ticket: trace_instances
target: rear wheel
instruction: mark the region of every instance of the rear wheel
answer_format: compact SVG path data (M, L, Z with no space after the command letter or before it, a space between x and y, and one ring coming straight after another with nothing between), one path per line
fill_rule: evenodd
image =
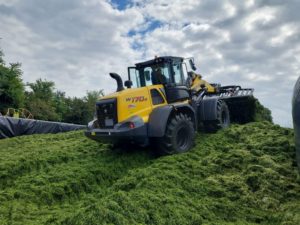
M194 126L191 119L188 115L181 113L179 113L171 118L168 123L164 137L160 138L156 140L161 154L171 154L182 153L188 151L193 145L194 144L195 132Z
M217 119L213 121L204 121L204 126L206 131L211 132L215 132L221 129L227 128L230 124L230 116L228 107L226 103L222 100L218 100L217 105Z

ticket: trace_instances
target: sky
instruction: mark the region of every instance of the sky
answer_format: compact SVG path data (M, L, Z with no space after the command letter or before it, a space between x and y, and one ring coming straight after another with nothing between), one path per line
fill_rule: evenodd
M104 89L105 93L113 92L116 88L116 82L109 77L109 72L119 73L123 79L127 80L127 67L141 61L151 59L155 56L169 55L195 58L197 70L207 81L224 85L236 84L255 89L255 96L267 107L271 109L274 122L287 127L292 127L291 108L291 100L293 87L300 74L300 0L294 0L185 0L121 0L49 0L45 1L35 0L0 0L0 47L5 55L3 59L7 62L22 62L23 82L32 82L40 78L54 81L58 90L64 91L69 96L84 96L88 90L97 90Z

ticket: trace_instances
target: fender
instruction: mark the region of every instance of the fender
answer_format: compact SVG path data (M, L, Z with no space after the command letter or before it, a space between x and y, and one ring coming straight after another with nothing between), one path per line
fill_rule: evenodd
M217 103L219 99L220 98L206 98L201 101L198 107L198 113L199 119L200 121L215 120L217 119Z
M294 92L292 104L293 104L293 110L292 108L293 118L294 128L295 136L296 154L296 158L299 170L300 172L300 76L294 88Z
M196 131L197 127L197 120L196 118L194 109L188 104L183 104L177 105L173 104L175 105L168 105L156 108L153 110L149 117L148 128L148 133L149 137L162 137L164 136L168 120L173 111L183 111L188 113L191 114L194 126Z

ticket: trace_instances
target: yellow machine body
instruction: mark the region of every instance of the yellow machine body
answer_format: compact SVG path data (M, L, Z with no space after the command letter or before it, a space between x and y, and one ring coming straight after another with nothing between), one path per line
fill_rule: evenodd
M100 100L105 99L117 98L117 110L118 110L117 114L118 122L121 122L133 116L137 116L141 117L144 123L148 123L149 116L154 108L162 106L167 104L165 97L161 90L163 89L163 85L154 85L145 87L125 89L119 92L115 92L100 99ZM164 102L162 104L158 104L154 105L151 98L151 89L156 89L160 94L163 98Z
M207 82L208 81L203 80L201 75L197 74L194 73L193 75L191 89L197 92L201 90L202 90L202 86L204 85L207 90L208 93L215 93L216 90L215 89L212 85Z
M117 108L118 122L121 122L133 116L138 116L142 118L144 123L147 123L152 110L158 107L168 104L164 94L162 91L164 89L163 85L159 84L160 85L154 85L137 88L124 89L124 90L107 95L98 100L116 98L117 100ZM195 74L194 78L192 82L191 89L199 92L204 84L208 93L215 93L215 88L206 81L202 79L201 75ZM156 89L164 99L164 103L153 105L151 97L151 89Z

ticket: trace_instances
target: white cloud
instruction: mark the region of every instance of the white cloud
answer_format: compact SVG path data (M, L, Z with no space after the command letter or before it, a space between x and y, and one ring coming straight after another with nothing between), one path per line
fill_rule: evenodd
M297 26L294 24L284 24L279 28L278 33L276 36L271 38L271 45L274 46L280 45L284 43L288 38L298 33L299 33L298 26Z
M25 81L32 82L38 78L41 77L53 80L59 89L66 91L68 95L84 95L86 90L104 88L111 92L114 88L110 81L108 74L111 70L124 73L127 70L123 67L132 60L139 58L140 53L131 48L130 38L126 35L130 30L143 23L144 19L140 12L135 9L129 9L122 11L112 8L110 4L104 1L71 1L64 6L57 2L57 11L54 4L35 1L25 1L8 8L2 5L0 14L1 28L1 45L4 50L6 56L6 60L11 62L18 61L23 63L24 77ZM36 9L30 9L35 4Z
M250 31L256 28L256 26L260 25L261 26L266 26L272 22L276 17L277 9L275 8L266 6L266 7L261 8L257 9L252 13L244 19L245 29L248 31Z

